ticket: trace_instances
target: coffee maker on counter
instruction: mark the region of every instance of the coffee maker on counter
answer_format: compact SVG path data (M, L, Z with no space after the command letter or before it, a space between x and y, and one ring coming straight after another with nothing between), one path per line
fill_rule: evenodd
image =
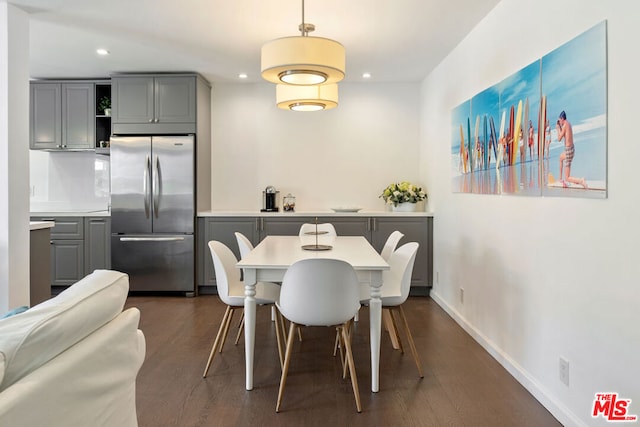
M263 207L260 212L278 212L279 210L277 203L279 196L279 191L276 190L275 187L270 185L266 187L266 188L263 192Z

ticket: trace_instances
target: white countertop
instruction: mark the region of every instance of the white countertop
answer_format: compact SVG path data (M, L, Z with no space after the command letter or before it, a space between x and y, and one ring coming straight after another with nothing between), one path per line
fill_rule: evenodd
M30 231L38 230L42 229L51 228L55 226L55 222L51 221L30 221Z
M58 217L101 217L105 216L106 217L110 216L110 212L107 210L98 210L96 211L31 211L30 214L31 217L45 217L49 218Z
M202 211L197 213L197 217L313 217L317 216L322 217L374 217L433 217L433 212L399 212L362 210L356 213L348 212L335 212L331 209L326 211L319 211L271 212L249 211Z

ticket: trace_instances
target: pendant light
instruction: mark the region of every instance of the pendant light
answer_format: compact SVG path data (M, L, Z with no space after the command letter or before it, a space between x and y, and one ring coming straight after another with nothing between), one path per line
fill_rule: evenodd
M299 26L300 36L285 37L273 40L263 45L261 53L261 67L262 77L266 80L278 84L301 85L310 85L330 83L336 83L344 78L345 70L345 48L339 43L330 39L318 37L311 37L307 34L315 30L315 25L304 22L304 0L302 0L302 22Z
M329 109L337 107L338 103L338 84L310 85L306 86L298 85L277 84L276 91L277 106L282 109L297 111L316 111Z

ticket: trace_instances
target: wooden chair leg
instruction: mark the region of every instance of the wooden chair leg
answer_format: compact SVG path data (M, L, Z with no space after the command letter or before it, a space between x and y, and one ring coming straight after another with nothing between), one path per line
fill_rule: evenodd
M235 345L237 345L239 342L241 336L244 329L244 310L243 308L241 315L240 321L238 325L238 330L235 341Z
M284 361L283 338L286 339L286 334L285 336L284 331L281 326L283 321L281 313L276 309L275 316L275 322L276 336L278 349L278 353L280 362L281 370L283 369Z
M335 357L337 353L338 347L339 349L340 339L340 335L337 331L334 345L333 356Z
M343 379L346 378L346 368L347 366L344 351L344 346L342 342L342 336L340 327L336 327L336 340L334 346L334 358L338 349L339 349L340 355L341 364L343 372Z
M231 307L229 316L228 316L223 333L222 340L219 349L220 354L222 351L228 335L228 333L230 326L235 310L233 307Z
M400 349L400 345L398 339L397 331L394 326L393 321L390 310L383 308L382 312L383 320L385 327L389 334L393 348L396 349Z
M237 327L239 328L243 326L244 322L244 310L243 308Z
M350 340L348 334L347 336L348 324L350 322L346 322L342 328L342 335L345 349L346 353L346 358L348 363L354 395L356 403L357 412L361 413L361 405L356 373Z
M224 328L224 326L227 322L227 318L229 317L231 310L232 310L230 306L227 306L225 313L221 322L215 339L212 347L203 375L204 379L207 375L208 371L212 362L219 344Z
M404 324L404 326L409 344L411 350L421 379L424 377L421 365L412 335L402 306L399 306L399 311Z
M393 307L388 309L389 315L391 322L391 327L394 329L396 337L397 345L398 345L397 349L399 349L402 355L403 353L404 355L404 350L400 336L397 332L398 328L394 314L397 310L397 307Z
M295 323L291 322L290 324L290 328L287 340L287 345L285 355L284 366L283 366L277 401L276 412L279 412L284 390L289 366L290 362L293 344L294 336L296 332L297 326Z

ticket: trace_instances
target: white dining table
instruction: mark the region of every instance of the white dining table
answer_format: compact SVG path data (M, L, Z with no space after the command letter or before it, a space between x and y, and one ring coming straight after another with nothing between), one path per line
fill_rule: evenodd
M258 281L281 282L289 266L302 259L315 258L328 258L344 260L353 266L361 283L368 283L371 288L371 298L369 302L370 324L371 377L373 393L379 391L379 366L382 307L380 296L380 288L382 284L382 272L390 268L388 264L363 236L346 236L322 237L318 243L332 246L330 250L316 251L304 250L301 245L314 243L313 238L293 236L268 236L240 261L235 265L244 270L245 298L244 302L245 318L246 390L253 390L253 379L256 311L255 286Z

